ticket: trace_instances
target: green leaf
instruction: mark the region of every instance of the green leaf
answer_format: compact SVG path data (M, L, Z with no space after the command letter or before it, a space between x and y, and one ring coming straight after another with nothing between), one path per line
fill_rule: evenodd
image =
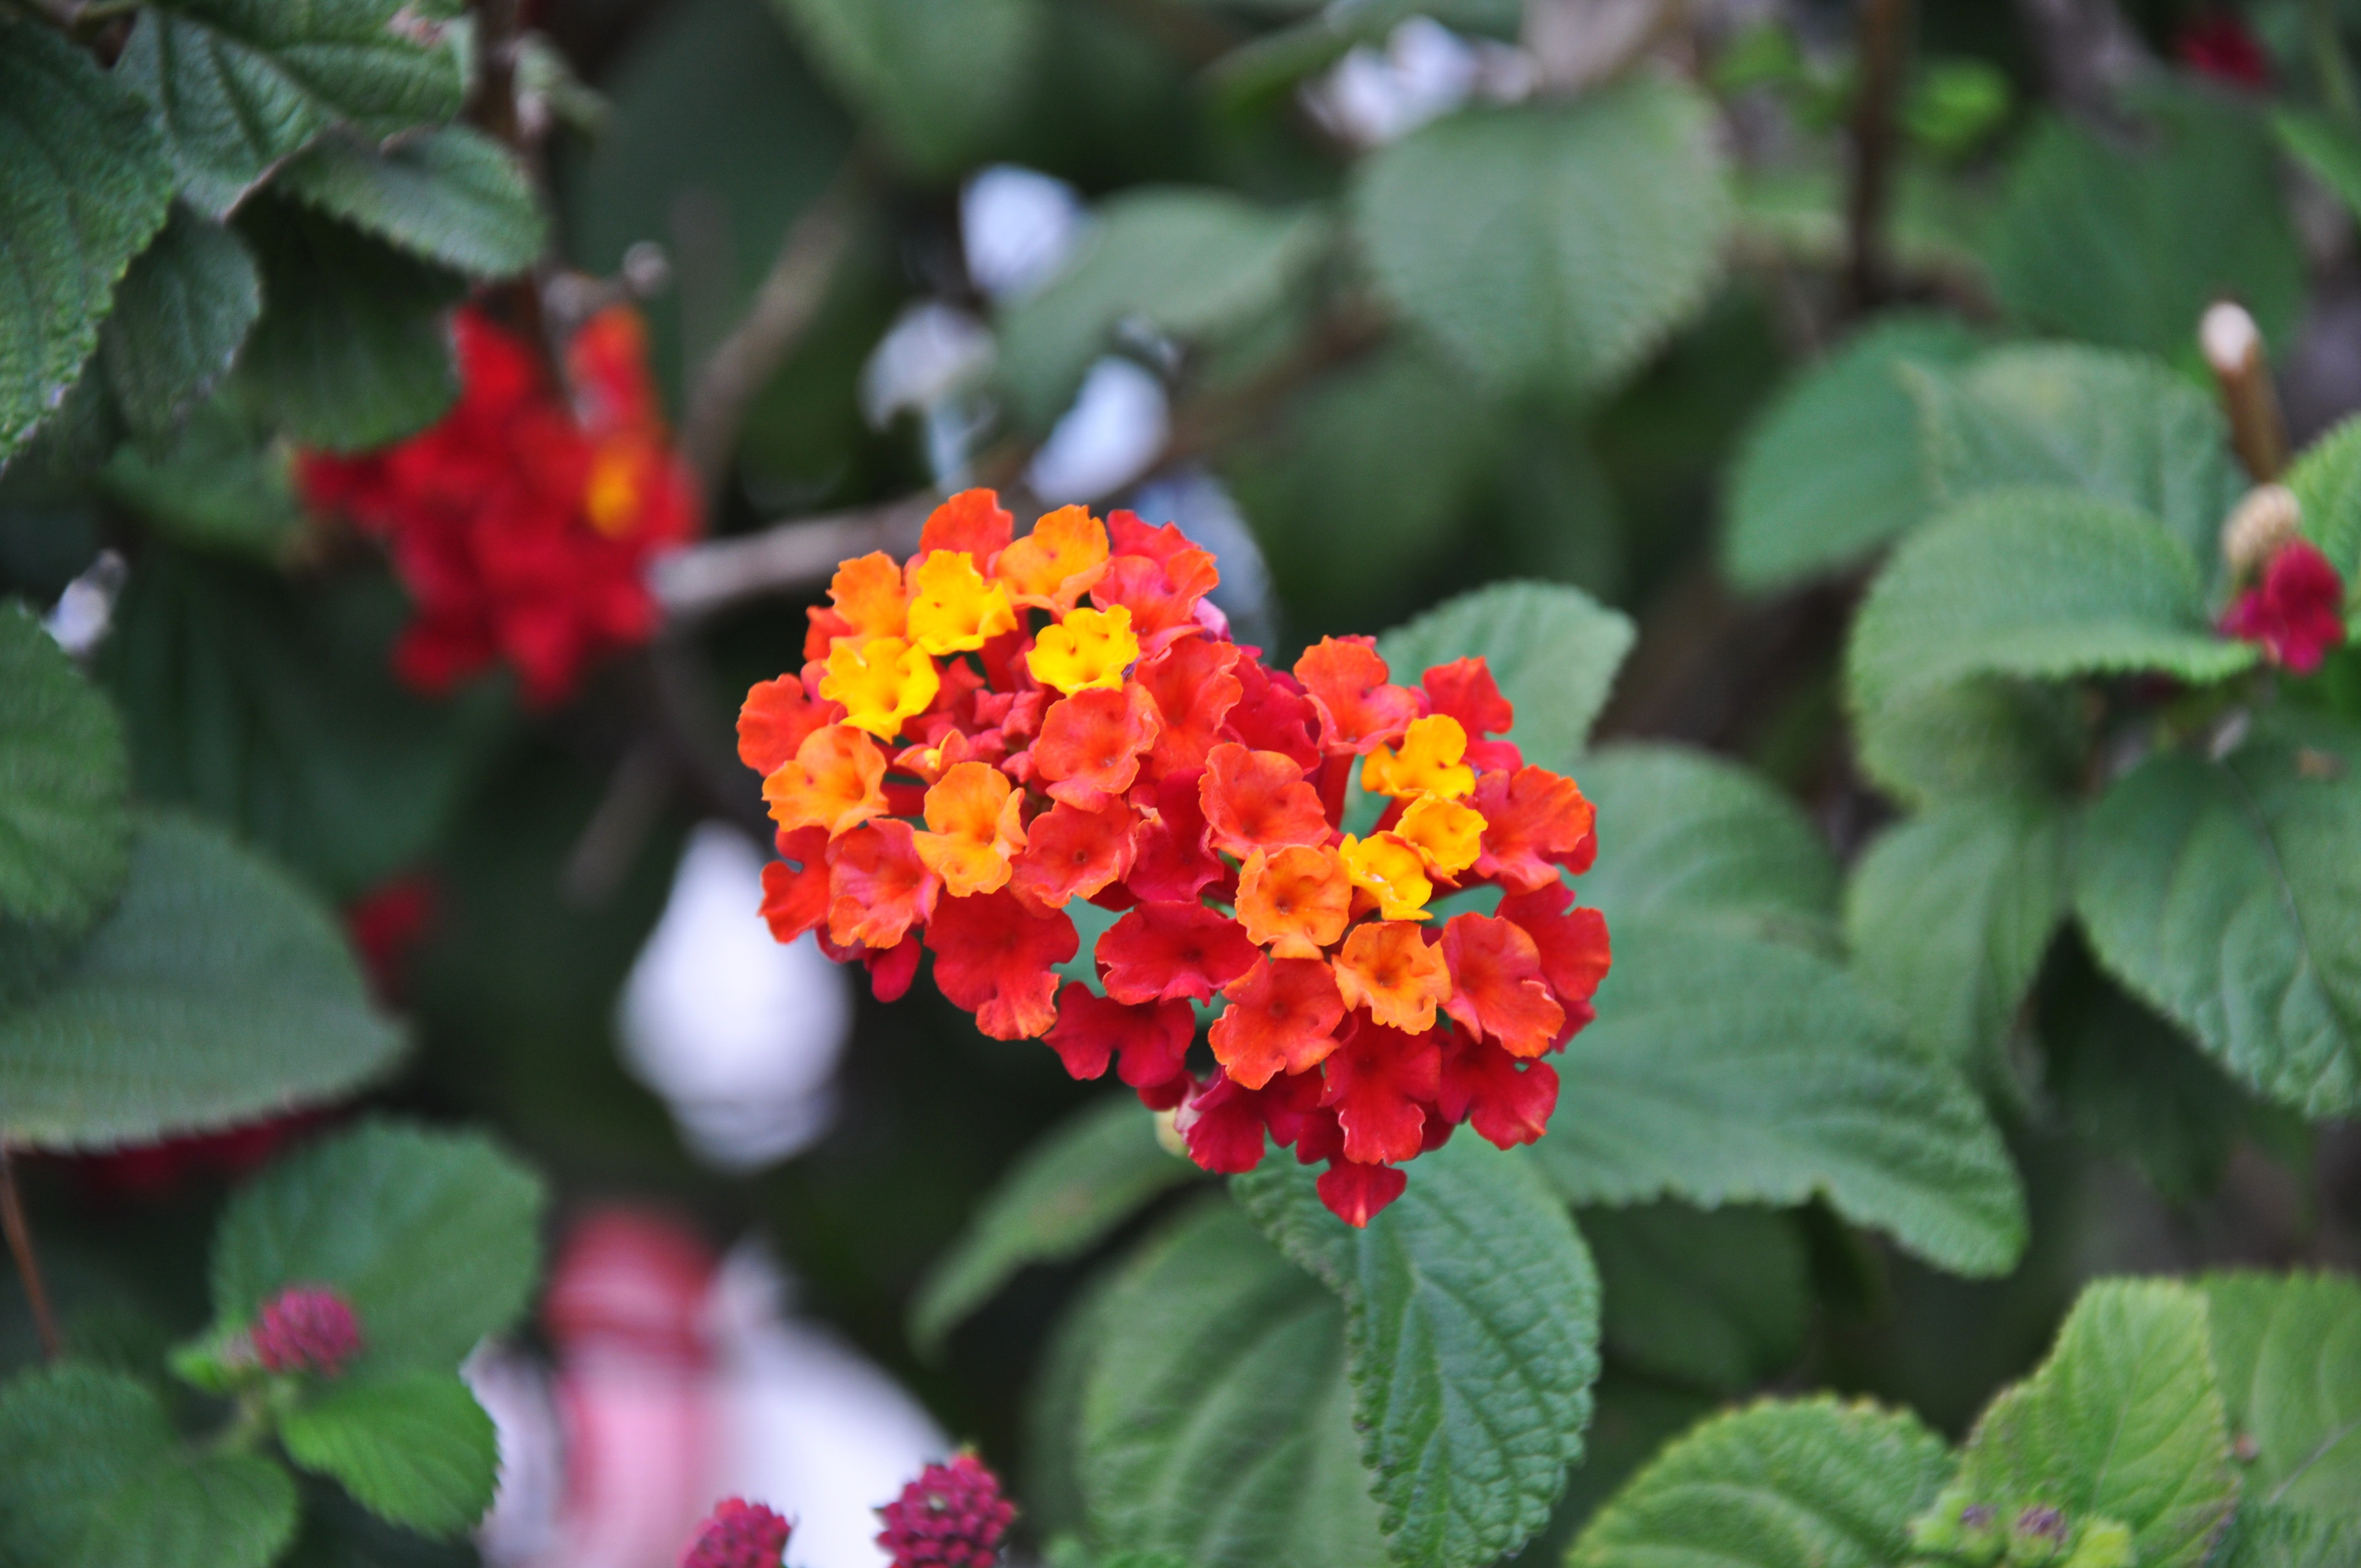
M235 235L177 206L169 224L128 269L116 293L114 312L101 331L98 364L109 392L133 434L149 444L166 442L229 371L261 309L260 283L253 259Z
M1598 1288L1588 1254L1565 1210L1522 1154L1464 1137L1420 1158L1405 1194L1357 1232L1320 1203L1312 1169L1279 1157L1232 1181L1235 1193L1283 1251L1341 1294L1347 1309L1346 1359L1364 1464L1371 1472L1393 1561L1446 1568L1488 1563L1521 1545L1546 1522L1570 1465L1580 1460L1598 1361Z
M2221 1568L2345 1568L2361 1560L2361 1520L2312 1513L2290 1508L2260 1506L2250 1500L2240 1505L2218 1555L2210 1561Z
M2184 1027L2235 1076L2273 1099L2317 1118L2361 1107L2361 865L2350 850L2361 838L2361 737L2332 720L2279 719L2218 762L2181 754L2156 755L2116 783L2085 816L2076 864L2075 906L2100 961L2133 992Z
M1758 773L1699 751L1661 743L1618 743L1595 751L1576 769L1581 786L1598 810L1599 850L1597 861L1580 883L1583 901L1606 912L1611 925L1629 916L1798 943L1833 952L1839 873L1827 846L1795 803Z
M1950 800L2008 792L2041 795L2065 793L2074 786L2087 747L2088 717L2070 689L1992 677L1930 688L1854 717L1862 769L1879 786L1903 802L1922 807Z
M26 1374L0 1389L0 1563L31 1568L267 1568L293 1535L297 1520L296 1488L284 1468L257 1454L192 1450L176 1440L162 1403L149 1386L126 1376L71 1362Z
M1937 499L1949 505L1987 490L2042 488L2072 489L2159 518L2211 582L2220 559L2219 529L2250 483L2229 451L2227 425L2214 400L2182 376L2145 356L2070 345L2030 345L1998 349L1955 374L1922 369L1905 376L1919 403L1924 453Z
M1631 620L1570 586L1510 581L1463 594L1381 635L1378 646L1398 683L1414 685L1429 668L1464 657L1481 656L1517 714L1511 736L1530 762L1555 770L1570 769L1579 754L1636 635Z
M275 186L294 200L348 223L412 254L477 278L506 278L533 266L548 244L548 225L536 202L529 175L515 155L499 141L470 126L454 124L380 151L342 137L327 137L286 166Z
M1909 1557L1906 1525L1938 1493L1951 1464L1944 1442L1909 1414L1823 1398L1806 1402L1768 1401L1714 1418L1678 1441L1635 1477L1592 1522L1566 1558L1567 1568L1652 1568L1676 1563L1715 1564L1719 1568L1886 1568Z
M2004 1040L2069 905L2070 816L2063 805L2039 797L1999 795L1945 805L1883 833L1858 862L1846 894L1846 931L1856 973L1865 988L1900 1011L1914 1039L1967 1069L1987 1062Z
M2169 92L2150 88L2132 95L2147 124L2135 138L2053 118L2041 126L2015 163L1990 260L2001 303L2028 325L2083 340L2191 360L2197 321L2219 297L2236 298L2252 312L2268 341L2280 343L2294 325L2304 288L2302 258L2283 201L2273 147L2255 113L2226 96L2195 88Z
M1164 1552L1202 1568L1378 1568L1388 1561L1352 1424L1352 1391L1345 1377L1344 1307L1330 1291L1283 1258L1229 1201L1202 1202L1134 1256L1094 1320L1102 1330L1082 1400L1081 1472L1092 1539L1103 1553Z
M1763 592L1846 566L1915 527L1935 510L1935 496L1919 453L1918 410L1896 368L1903 366L1948 367L1964 363L1979 343L1969 328L1949 318L1899 314L1880 318L1826 359L1795 378L1750 433L1730 476L1723 559L1730 576L1741 587Z
M198 549L229 553L275 562L298 535L304 516L293 488L289 454L268 437L236 399L225 395L196 408L172 442L152 452L129 442L117 448L97 477L99 488L110 499L134 512L160 538ZM146 561L132 591L146 594L145 580L171 570L160 554Z
M539 1268L538 1228L544 1195L540 1179L480 1135L437 1133L382 1121L373 1121L309 1145L269 1168L233 1197L215 1234L212 1267L214 1310L224 1326L247 1321L261 1302L291 1284L331 1285L346 1294L360 1321L366 1345L353 1376L367 1376L403 1370L452 1371L483 1336L507 1328L522 1312Z
M2343 124L2326 115L2283 103L2273 106L2269 115L2270 128L2282 148L2334 193L2353 214L2361 215L2361 142Z
M1117 327L1137 321L1183 342L1204 341L1265 315L1318 254L1326 237L1326 225L1310 211L1270 208L1210 188L1136 187L1104 203L1072 260L1042 291L1008 310L1000 325L999 377L1013 393L1019 418L1043 429L1068 407L1092 362L1114 347Z
M122 726L112 707L20 604L0 602L0 688L9 695L0 708L0 935L15 939L25 926L42 927L70 940L87 930L122 890L128 869L130 826L126 809L128 767Z
M116 610L116 630L102 665L129 723L135 782L144 797L193 804L274 850L338 898L353 898L415 863L451 818L471 777L477 740L492 715L489 692L455 705L432 703L398 687L388 667L388 649L405 609L394 587L375 576L331 579L301 595L280 576L248 565L160 549L148 553Z
M278 165L301 151L334 126L347 125L373 139L454 116L461 107L465 83L457 46L445 24L460 12L456 0L322 0L296 6L255 0L170 0L141 8L115 70L150 101L180 170L184 196L216 219L239 204Z
M1793 1206L1822 1194L1850 1221L1888 1232L1905 1248L1956 1273L2005 1273L2024 1248L2026 1225L2022 1191L1997 1132L1959 1069L1904 1040L1896 1020L1864 999L1843 969L1794 947L1693 928L1672 920L1623 917L1614 925L1615 962L1597 998L1598 1020L1572 1038L1559 1067L1564 1091L1550 1131L1534 1147L1542 1167L1572 1202L1625 1204L1672 1195L1708 1207L1739 1201Z
M240 849L216 829L171 816L144 819L131 846L129 879L121 901L37 999L0 1016L0 1140L38 1147L88 1148L215 1128L346 1094L388 1069L402 1045L400 1031L373 1010L361 972L334 921L276 867Z
M285 203L264 197L249 204L238 225L262 267L265 310L248 342L238 378L256 408L301 443L338 452L380 446L434 422L456 398L457 386L445 311L460 296L455 279L342 225Z
M0 20L0 234L7 237L0 257L0 462L60 402L98 342L99 325L131 260L166 222L172 192L170 167L138 98L80 49L42 25Z
M1319 0L1263 0L1244 7L1279 16L1301 16L1301 21L1256 36L1218 58L1204 74L1221 106L1231 111L1251 109L1273 95L1329 67L1358 45L1383 46L1396 27L1415 16L1428 17L1455 30L1511 38L1517 34L1521 10L1520 0L1368 0L1343 8L1327 6Z
M2282 480L2299 499L2301 530L2345 575L2350 587L2361 574L2361 415L2344 421L2316 440L2290 465Z
M1049 14L1041 0L771 0L833 85L878 128L893 150L922 174L946 175L980 158L1007 134L1031 84L1034 63L1045 42Z
M2193 1288L2167 1281L2103 1281L2086 1288L2065 1321L2050 1357L2031 1379L2000 1395L1983 1415L1965 1447L1955 1485L1970 1502L1994 1507L2005 1519L2036 1502L2062 1509L2070 1526L2104 1517L2131 1528L2139 1568L2192 1568L2203 1559L2237 1498L2237 1486L2210 1355L2205 1297Z
M2053 491L1989 491L1951 509L1897 549L1868 596L1855 622L1846 661L1853 710L1873 718L1889 705L1975 676L1998 674L2039 679L2153 671L2195 684L2223 679L2254 664L2255 650L2216 635L2209 624L2197 572L2188 554L2151 517L2098 499Z
M1130 1095L1106 1097L1047 1133L1005 1177L953 1246L931 1269L911 1309L910 1336L924 1354L936 1354L945 1334L1027 1265L1075 1257L1093 1247L1149 1199L1197 1174L1195 1166L1161 1146L1151 1116Z
M1585 1210L1578 1221L1598 1267L1604 1300L1603 1338L1610 1358L1654 1376L1717 1394L1741 1393L1791 1367L1803 1353L1811 1310L1805 1238L1794 1217L1775 1211L1735 1206L1710 1211L1666 1203L1632 1208Z
M2247 1501L2343 1515L2361 1524L2361 1285L2348 1276L2238 1272L2207 1276L2199 1282L2209 1301L2213 1360L2233 1430L2250 1441L2256 1456L2244 1467Z
M1378 283L1403 314L1429 330L1489 383L1499 389L1602 387L1621 378L1703 302L1719 270L1730 203L1709 104L1692 89L1649 76L1601 89L1568 104L1451 115L1366 159L1353 194L1353 216Z
M455 1540L478 1520L492 1500L500 1453L493 1423L458 1376L448 1373L417 1372L391 1377L344 1379L320 1390L280 1419L277 1433L290 1459L307 1471L332 1477L378 1517L434 1537Z

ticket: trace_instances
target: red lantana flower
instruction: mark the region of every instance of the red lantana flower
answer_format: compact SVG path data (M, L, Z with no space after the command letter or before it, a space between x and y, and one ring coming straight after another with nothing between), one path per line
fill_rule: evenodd
M2270 556L2259 584L2240 594L2224 615L2221 628L2226 635L2261 646L2268 659L2300 675L2317 671L2327 652L2345 641L2345 585L2334 565L2310 542L2299 539L2284 544Z
M740 718L741 758L763 776L783 859L765 870L763 915L782 941L813 929L832 956L864 963L881 997L899 994L929 950L939 988L992 1036L1042 1038L1076 1079L1115 1074L1153 1109L1169 1110L1193 1159L1216 1172L1252 1169L1275 1145L1326 1169L1321 1198L1350 1224L1364 1224L1405 1190L1403 1166L1466 1124L1503 1148L1541 1136L1558 1099L1557 1073L1543 1058L1583 1025L1610 958L1604 920L1575 904L1566 878L1587 868L1595 848L1594 811L1571 779L1525 763L1509 734L1515 714L1480 658L1438 665L1404 686L1368 638L1324 640L1286 671L1234 640L1205 596L1217 582L1213 558L1171 526L1060 508L1021 538L992 493L975 489L937 510L909 563L877 554L845 563L808 624L806 669L753 686ZM1387 800L1373 832L1348 838L1341 818L1352 779ZM1076 912L1086 903L1117 916L1078 970ZM1220 999L1205 1071L1190 1068L1199 1008ZM1482 889L1499 897L1495 912L1430 908Z
M644 642L657 627L658 609L644 581L651 558L694 537L701 523L695 479L672 448L647 370L644 326L627 305L597 314L576 334L565 355L567 388L555 387L531 346L477 310L462 310L455 320L462 388L454 408L431 429L383 450L353 457L310 452L296 465L300 488L313 508L340 513L384 543L416 609L393 653L396 674L412 687L436 695L498 662L514 667L532 703L563 701L597 658Z

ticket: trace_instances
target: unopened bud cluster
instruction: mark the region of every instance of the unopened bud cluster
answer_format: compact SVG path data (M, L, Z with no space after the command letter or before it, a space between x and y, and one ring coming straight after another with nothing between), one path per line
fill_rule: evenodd
M1978 1498L1956 1486L1939 1496L1934 1507L1909 1525L1911 1547L1921 1555L1917 1568L2137 1568L2137 1556L2130 1529L2118 1520L2100 1516L2073 1519L2064 1509L2044 1502L2011 1507Z

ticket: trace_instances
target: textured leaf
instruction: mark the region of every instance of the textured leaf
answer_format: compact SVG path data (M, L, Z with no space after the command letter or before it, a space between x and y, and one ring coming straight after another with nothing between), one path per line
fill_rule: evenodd
M456 1538L478 1521L492 1500L499 1454L493 1423L456 1374L420 1372L385 1378L341 1380L310 1397L279 1421L279 1440L298 1467L335 1479L363 1506L382 1519L437 1538Z
M1352 1392L1345 1377L1344 1308L1331 1292L1283 1258L1233 1204L1217 1200L1199 1205L1132 1259L1096 1320L1103 1328L1082 1399L1081 1467L1091 1534L1102 1552L1165 1552L1203 1568L1378 1568L1388 1561L1352 1423Z
M152 451L129 443L118 447L98 477L98 486L109 499L131 510L159 537L202 550L227 552L274 563L297 535L304 516L292 487L289 453L261 430L234 397L221 397L196 409L173 441ZM146 559L132 591L145 598L148 580L171 571L161 554Z
M1379 283L1399 307L1496 387L1595 388L1619 379L1703 301L1716 275L1730 204L1708 103L1691 88L1642 78L1588 93L1571 104L1452 115L1367 159L1353 196L1354 219Z
M335 923L280 870L238 848L216 829L175 817L145 818L132 843L129 881L119 904L37 999L0 1016L0 1139L38 1147L93 1147L222 1126L345 1094L389 1068L402 1044L399 1030L373 1011L362 975Z
M455 125L397 143L382 152L343 137L328 137L287 165L275 187L296 200L427 259L473 276L498 279L533 267L547 245L547 225L535 200L530 178L513 152L471 126Z
M1949 318L1901 315L1882 318L1825 360L1796 376L1750 433L1730 477L1723 560L1740 587L1763 591L1848 565L1923 521L1935 509L1935 495L1921 459L1917 408L1896 367L1906 365L1946 367L1966 362L1979 345L1969 329Z
M1667 1203L1624 1209L1587 1209L1578 1221L1598 1266L1604 1299L1603 1340L1610 1358L1652 1376L1718 1394L1740 1393L1791 1367L1802 1354L1811 1310L1804 1235L1794 1216L1769 1210L1737 1206L1705 1211Z
M223 1325L247 1322L261 1301L291 1284L331 1285L347 1295L366 1338L357 1376L408 1370L451 1372L483 1336L508 1327L522 1311L539 1268L538 1226L544 1196L540 1180L480 1135L435 1133L379 1120L312 1143L273 1165L233 1197L215 1234L212 1266L213 1305Z
M1603 748L1580 762L1575 774L1598 810L1599 850L1596 863L1580 883L1583 901L1607 913L1611 927L1627 916L1784 940L1833 951L1839 875L1831 854L1796 804L1757 773L1704 752L1671 745L1622 743Z
M1264 0L1238 9L1303 19L1255 36L1216 60L1204 74L1224 108L1248 108L1334 64L1356 46L1383 46L1396 27L1413 16L1426 16L1455 30L1513 38L1521 17L1521 0L1367 0L1342 9L1330 8L1319 0Z
M975 159L1006 134L1030 81L1032 62L1044 43L1049 17L1041 0L772 0L835 87L874 124L895 151L922 173L945 174Z
M1889 705L1973 676L2000 675L2053 679L2074 675L2155 671L2196 684L2222 679L2253 665L2254 649L2215 635L2209 624L2195 568L2186 552L2151 518L2104 501L2048 490L1988 492L1950 510L1899 547L1872 587L1855 622L1846 661L1854 710L1873 717Z
M2071 690L1989 676L1931 688L1854 716L1862 770L1886 792L1916 806L2006 791L2037 795L2063 793L2073 788L2087 748L2088 717Z
M2252 1442L2256 1457L2246 1465L2246 1497L2251 1503L2341 1514L2361 1524L2361 1284L2346 1275L2279 1276L2242 1272L2209 1276L2199 1281L2209 1301L2213 1360L2233 1430Z
M1285 1253L1340 1293L1346 1306L1346 1365L1354 1390L1354 1418L1394 1562L1446 1568L1488 1563L1522 1543L1546 1522L1570 1465L1579 1461L1598 1367L1598 1288L1588 1254L1564 1208L1521 1155L1464 1137L1421 1157L1407 1192L1360 1232L1346 1226L1319 1202L1312 1169L1276 1157L1232 1183L1242 1202Z
M122 1374L69 1362L26 1374L0 1389L0 1563L27 1568L266 1568L295 1532L295 1486L281 1466L258 1454L193 1451L176 1440L161 1402L150 1387Z
M2361 1107L2361 862L2350 850L2361 839L2361 737L2334 721L2281 719L2219 762L2178 753L2155 756L2116 783L2085 816L2076 864L2075 906L2101 963L2136 994L2183 1026L2235 1076L2275 1100L2318 1118Z
M2344 421L2316 440L2292 463L2283 478L2300 500L2302 532L2315 543L2346 577L2349 590L2361 579L2361 415Z
M2275 105L2270 114L2270 126L2281 148L2329 189L2356 215L2361 215L2361 140L2338 121L2323 114L2287 104Z
M1824 1398L1807 1402L1764 1402L1713 1419L1677 1442L1634 1478L1592 1522L1567 1557L1567 1568L1652 1568L1677 1563L1715 1564L1719 1568L1885 1568L1908 1557L1906 1525L1937 1494L1951 1464L1942 1440L1910 1415Z
M2039 797L1999 795L1947 805L1886 831L1857 863L1846 894L1846 930L1855 970L1866 989L1901 1012L1914 1038L1963 1067L1977 1066L2000 1046L2069 905L2069 816L2063 806Z
M1464 657L1482 655L1517 715L1511 735L1529 762L1559 771L1573 767L1636 634L1629 618L1573 587L1542 583L1498 583L1447 601L1379 637L1378 647L1398 683L1413 685L1428 668Z
M1098 210L1095 229L1079 244L1076 256L1042 291L1011 309L1001 323L998 375L1013 393L1019 415L1035 427L1045 427L1067 408L1092 362L1115 346L1117 327L1137 321L1183 342L1204 339L1246 323L1274 308L1291 281L1316 258L1325 234L1323 223L1306 211L1269 208L1208 188L1146 187L1128 190Z
M2290 1508L2260 1506L2249 1500L2239 1507L2225 1541L2212 1563L2222 1568L2347 1568L2361 1561L2361 1519L2312 1513Z
M103 665L128 721L135 781L146 798L187 802L237 826L341 898L357 897L427 851L462 797L485 711L480 703L434 704L398 688L387 668L387 649L404 608L391 585L374 579L334 581L300 595L274 573L177 552L151 551L126 592Z
M1904 377L1919 401L1925 455L1937 500L1950 505L1986 490L2038 488L2072 489L2159 518L2211 582L2220 557L2219 529L2249 484L2230 451L2226 423L2213 399L2164 365L2144 356L2078 345L2037 345L1998 349L1952 375L1923 370Z
M138 98L83 51L44 26L0 20L0 438L1 462L42 419L56 410L98 342L99 324L128 265L166 221L172 192L170 167Z
M2099 1517L2130 1527L2140 1568L2191 1568L2202 1560L2235 1501L2238 1489L2210 1355L2205 1298L2196 1289L2167 1281L2103 1281L2086 1288L2065 1321L2050 1357L2030 1380L2005 1392L1988 1409L1966 1444L1956 1483L1970 1501L1994 1507L2005 1519L2036 1502L2060 1508L2071 1526Z
M128 866L129 820L125 808L128 768L122 726L109 702L81 674L34 618L17 604L0 602L0 689L8 695L0 708L0 937L14 937L25 925L46 928L71 939L87 929L122 889Z
M101 332L98 364L115 406L135 435L150 444L167 441L228 372L261 308L260 285L253 259L233 234L178 206L165 228L132 264L116 293L114 312Z
M1956 1273L2004 1273L2022 1251L2026 1231L2022 1192L1996 1130L1958 1069L1902 1039L1897 1022L1864 999L1843 969L1784 945L1624 916L1614 927L1616 961L1597 999L1598 1019L1571 1040L1559 1069L1564 1087L1550 1132L1534 1146L1543 1168L1574 1202L1629 1204L1669 1194L1708 1207L1733 1201L1795 1205L1821 1193L1850 1221L1888 1232L1906 1248Z
M262 267L265 310L247 344L239 377L254 405L302 444L340 451L374 448L422 429L442 415L457 392L445 310L459 297L456 280L338 223L291 204L266 198L251 203L237 225Z
M2203 310L2220 297L2236 298L2253 313L2268 339L2279 343L2293 326L2303 291L2302 259L2282 196L2273 148L2255 113L2222 94L2190 88L2176 92L2144 91L2135 99L2148 123L2136 138L2052 119L2042 126L2015 162L1990 262L2002 304L2029 325L2091 342L2187 358Z
M956 1244L932 1268L911 1310L911 1339L931 1354L946 1333L1028 1264L1071 1258L1090 1249L1152 1197L1196 1175L1196 1167L1160 1146L1150 1114L1127 1095L1108 1097L1072 1116L1043 1137L1006 1176Z
M443 24L458 14L456 0L312 0L299 5L263 0L172 0L141 9L115 69L154 104L189 199L214 218L227 214L274 169L336 125L349 125L373 138L449 118L460 110L465 84L458 51Z

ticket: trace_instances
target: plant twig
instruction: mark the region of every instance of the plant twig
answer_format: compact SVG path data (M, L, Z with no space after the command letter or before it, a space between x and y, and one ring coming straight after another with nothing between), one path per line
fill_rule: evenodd
M2258 328L2248 312L2235 303L2224 302L2209 308L2200 324L2199 336L2202 352L2215 378L2231 430L2233 447L2257 484L2268 484L2279 478L2288 454L2287 431Z
M878 505L785 521L759 532L706 542L658 560L653 569L651 586L670 623L699 620L752 599L812 588L827 582L840 561L881 548L900 554L915 547L920 526L938 499L929 493L899 498Z
M792 227L742 322L709 354L688 397L679 441L683 455L711 491L726 471L747 407L809 326L852 236L861 176L856 163L851 163Z
M1855 314L1868 311L1883 298L1886 283L1884 235L1896 147L1896 116L1906 38L1907 0L1865 0L1861 12L1859 39L1861 87L1851 122L1851 161L1846 203L1847 299Z
M5 1146L0 1146L0 1230L5 1230L7 1245L23 1284L44 1354L53 1362L62 1355L62 1343L48 1297L16 1180L12 1157Z

